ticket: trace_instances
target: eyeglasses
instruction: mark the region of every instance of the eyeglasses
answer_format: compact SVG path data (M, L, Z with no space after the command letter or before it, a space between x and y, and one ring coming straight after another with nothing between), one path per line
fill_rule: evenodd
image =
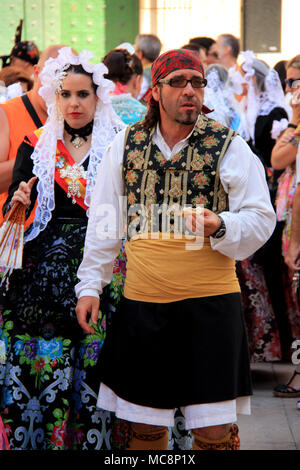
M286 79L284 80L285 84L289 86L289 88L294 89L298 87L299 85L300 87L300 78L295 79L291 78L290 79Z
M159 80L159 83L166 84L172 87L177 88L185 88L188 83L191 83L192 88L203 88L207 85L207 81L205 78L199 77L194 76L189 80L181 76L179 76L169 79L163 79Z

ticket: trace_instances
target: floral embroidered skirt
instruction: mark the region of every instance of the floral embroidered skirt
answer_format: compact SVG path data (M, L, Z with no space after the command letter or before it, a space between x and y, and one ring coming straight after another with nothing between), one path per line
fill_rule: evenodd
M78 324L75 312L76 301L74 287L77 282L77 270L82 259L86 227L86 220L60 220L52 221L38 238L25 244L23 256L23 269L14 271L2 289L0 300L0 413L9 443L10 449L43 450L92 450L121 449L125 447L127 434L126 423L116 418L114 414L96 407L99 388L99 370L101 363L99 356L105 336L106 326L122 295L126 269L126 259L123 246L115 261L112 282L104 290L101 300L101 314L94 335L85 335ZM184 419L179 410L176 417L176 426L169 430L169 449L191 449L191 435L184 430Z
M121 253L117 261L118 268L110 286L106 288L101 304L102 314L95 331L95 335L85 335L77 323L75 311L76 302L74 287L78 281L76 275L83 253L84 239L86 231L86 221L78 219L74 222L58 221L50 223L45 231L40 233L39 238L25 244L23 258L23 269L14 271L10 276L8 288L1 294L0 333L1 350L0 365L1 415L9 440L11 449L111 449L112 428L115 421L112 413L95 408L99 386L97 377L98 357L105 335L106 321L121 296L125 271L125 256Z

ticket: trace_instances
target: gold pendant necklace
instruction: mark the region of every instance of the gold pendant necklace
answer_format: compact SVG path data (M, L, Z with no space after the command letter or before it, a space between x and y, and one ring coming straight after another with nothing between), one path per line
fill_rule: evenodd
M75 148L77 149L81 147L87 139L88 136L92 134L93 124L93 120L83 127L79 129L74 129L70 127L66 121L64 121L64 127L67 133L71 135L71 137L72 137L70 141L74 147Z
M80 178L87 178L87 171L84 170L83 166L75 164L73 166L69 165L67 165L65 169L61 169L60 174L61 178L68 178L71 180L68 184L68 191L67 196L68 198L72 198L72 203L75 205L76 201L75 197L79 197L81 196L80 191L80 187L79 182Z
M73 140L71 140L72 145L77 149L81 147L83 143L83 138L82 140L79 136L75 136L77 137Z

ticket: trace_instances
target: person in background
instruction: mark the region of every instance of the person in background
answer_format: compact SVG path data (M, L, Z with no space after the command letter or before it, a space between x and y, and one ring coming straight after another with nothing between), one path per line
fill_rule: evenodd
M285 262L290 270L290 288L292 292L297 298L297 303L298 309L294 309L295 318L290 327L293 331L294 338L300 338L300 330L296 331L296 326L300 321L296 315L299 310L299 282L296 296L295 289L291 288L292 282L292 276L299 271L299 231L300 223L299 219L300 209L300 184L300 148L299 144L300 134L300 55L298 55L287 62L285 84L287 93L291 95L292 116L286 128L282 133L272 151L271 159L273 167L277 169L285 169L282 178L282 188L277 197L277 213L281 216L285 223L285 228L283 234L282 250L285 258ZM274 389L274 395L283 398L300 396L300 365L298 365L288 382L276 385Z
M217 39L217 45L219 53L218 54L220 62L223 65L228 69L232 67L237 67L237 61L240 51L240 40L232 34L220 34Z
M212 64L215 63L219 63L218 51L216 42L214 39L207 37L194 37L196 38L191 38L189 42L192 44L197 44L205 49L206 53L206 62L207 66Z
M273 234L260 250L248 258L237 263L237 271L241 286L245 318L247 326L251 359L253 362L274 361L290 358L291 337L295 334L295 329L292 333L288 324L291 320L297 330L298 308L291 293L288 274L282 253L282 236L284 223L278 219ZM242 53L244 60L240 69L240 74L246 88L246 94L240 103L246 118L249 145L260 158L264 165L272 203L275 209L278 181L281 171L275 170L271 162L271 155L276 142L272 132L275 123L282 121L288 122L288 109L278 74L264 62L257 59L253 51L247 51Z
M103 63L108 67L108 73L105 77L114 82L115 87L111 94L112 104L115 111L121 119L126 125L130 125L144 118L146 111L146 107L136 99L140 92L143 76L143 69L141 61L136 54L131 54L125 49L118 48L111 51L103 58Z
M38 63L40 56L40 52L37 46L31 41L21 41L14 45L11 51L9 56L2 56L3 63L3 67L11 65L20 67L24 69L29 75L29 76L33 78L34 66Z
M205 69L207 65L207 60L206 49L205 47L200 45L200 44L190 42L189 44L186 44L180 48L184 49L191 50L198 52L201 60Z
M211 64L206 69L207 84L204 103L209 108L213 109L213 113L210 113L210 117L240 133L241 135L241 120L236 103L227 87L228 76L228 72L226 68L220 64Z
M161 51L162 45L161 41L156 35L150 34L140 34L136 37L135 44L135 52L139 59L141 60L143 68L143 79L141 89L137 99L142 101L147 92L152 86L151 66L153 62L159 55ZM144 101L148 102L146 99Z
M31 90L33 87L33 81L30 77L26 70L18 66L8 66L0 70L0 82L4 83L6 87L10 86L17 83L19 84L20 91L20 95Z
M300 183L300 144L299 146L300 138L300 123L298 129L295 133L295 137L298 136L298 148L296 160L296 189L293 200L292 211L292 219L290 239L290 244L285 256L285 261L292 272L296 274L296 286L298 297L299 299L299 282L300 260ZM291 377L287 383L279 384L274 388L274 395L278 397L285 398L292 397L290 398L300 397L300 364L298 364ZM298 402L298 408L300 403Z

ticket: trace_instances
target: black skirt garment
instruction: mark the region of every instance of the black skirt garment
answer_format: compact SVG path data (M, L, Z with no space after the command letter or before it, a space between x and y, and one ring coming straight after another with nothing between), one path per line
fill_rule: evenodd
M225 295L183 300L164 304L135 301L124 298L112 318L100 357L101 367L101 381L123 399L135 404L155 408L170 409L190 405L218 402L252 394L248 347L239 292Z

